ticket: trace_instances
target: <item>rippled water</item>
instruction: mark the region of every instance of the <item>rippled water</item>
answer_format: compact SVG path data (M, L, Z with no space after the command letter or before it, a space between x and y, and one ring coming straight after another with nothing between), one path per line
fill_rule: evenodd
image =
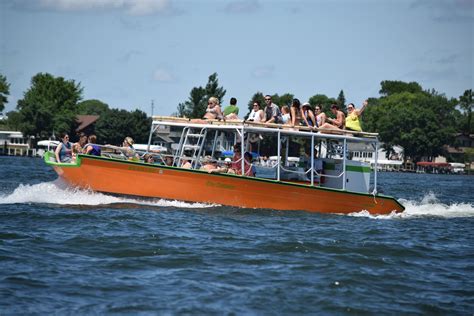
M244 209L169 201L124 198L65 188L57 179L55 173L38 159L0 157L0 314L176 314L409 314L472 315L474 308L474 176L423 175L396 173L379 173L379 181L385 194L396 196L406 209L403 213L384 216L372 216L362 212L346 216Z

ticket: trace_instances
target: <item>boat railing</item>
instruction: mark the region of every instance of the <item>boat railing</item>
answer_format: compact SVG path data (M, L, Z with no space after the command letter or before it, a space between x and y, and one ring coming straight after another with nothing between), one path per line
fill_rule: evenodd
M323 176L329 178L339 178L344 176L345 171L343 171L337 175L333 175L320 173L316 170L313 168L309 168L308 170L304 171L288 169L283 166L280 166L280 169L288 173L298 174L302 175L306 175L306 176L311 174L311 172L318 177L322 177ZM271 168L276 168L279 166L277 165ZM310 184L313 185L314 185L314 183Z
M314 185L315 176L323 176L329 178L343 178L340 182L340 189L346 190L347 174L346 170L348 157L348 143L363 143L372 144L375 149L375 159L377 159L378 139L378 133L359 132L343 130L330 130L301 126L294 126L269 123L259 123L240 120L225 121L154 116L152 126L152 133L160 126L167 126L183 128L178 150L174 153L181 158L184 154L184 148L187 141L186 137L192 129L203 131L216 131L214 138L217 139L217 131L234 132L236 136L234 143L239 139L245 139L245 134L252 133L256 133L264 135L270 134L277 137L276 146L277 157L276 180L281 181L281 171L299 174L300 170L288 170L282 166L282 140L291 137L300 137L305 138L311 141L311 150L310 157L314 157L316 140L319 144L326 142L331 142L333 143L324 157L338 159L342 160L342 171L337 174L320 174L315 170L314 159L311 162L311 167L304 174L310 174L310 185ZM198 167L198 159L204 151L204 141L196 145L192 154L194 161L193 167ZM375 189L377 185L377 169L375 169L374 180ZM241 152L244 153L245 149L243 140L241 143ZM242 160L241 167L243 173L244 171L244 164ZM285 145L288 147L288 140ZM214 156L214 146L212 152Z

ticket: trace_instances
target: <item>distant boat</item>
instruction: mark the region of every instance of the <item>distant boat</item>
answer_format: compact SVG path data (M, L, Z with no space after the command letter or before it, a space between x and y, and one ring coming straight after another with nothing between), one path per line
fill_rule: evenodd
M148 144L134 144L133 146L135 150L140 151L160 152L167 152L167 148L163 146L159 145L150 145L149 150L148 148Z
M39 157L43 157L46 152L54 149L58 146L60 142L59 141L49 140L42 140L37 142L37 148L36 155Z

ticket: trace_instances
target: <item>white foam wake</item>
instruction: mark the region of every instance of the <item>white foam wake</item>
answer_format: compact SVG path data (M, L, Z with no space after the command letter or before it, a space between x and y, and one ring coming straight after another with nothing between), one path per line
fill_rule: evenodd
M393 213L386 215L372 215L367 212L369 211L363 211L349 214L350 216L363 217L367 217L379 219L409 218L422 217L442 217L446 218L467 217L474 217L474 205L470 203L459 203L445 204L441 203L434 193L428 193L419 201L400 199L399 201L405 208L404 212L398 213L393 212Z
M208 208L216 205L200 203L188 203L180 201L175 201L159 199L142 199L136 198L120 197L99 193L93 191L67 187L61 181L57 180L53 182L48 182L32 185L25 185L21 184L10 194L4 195L0 195L0 204L44 203L48 204L69 205L103 205L119 203L126 203L151 206L189 208Z

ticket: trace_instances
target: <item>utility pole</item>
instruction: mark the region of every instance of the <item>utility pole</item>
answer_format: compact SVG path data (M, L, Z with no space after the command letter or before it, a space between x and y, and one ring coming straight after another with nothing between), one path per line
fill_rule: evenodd
M152 98L151 103L151 116L153 119L154 109L154 101Z

